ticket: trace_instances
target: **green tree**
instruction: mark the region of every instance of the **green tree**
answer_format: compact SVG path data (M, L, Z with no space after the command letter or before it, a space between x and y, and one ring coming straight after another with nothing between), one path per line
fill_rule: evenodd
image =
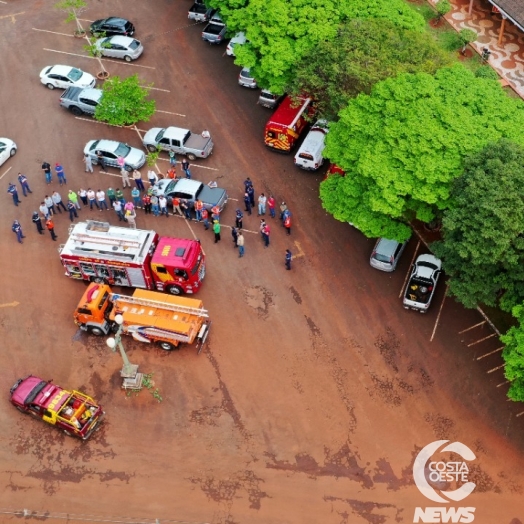
M482 150L466 159L464 173L456 179L451 194L451 206L443 215L443 241L433 244L432 248L436 255L442 259L447 274L451 277L448 291L467 307L474 308L479 303L495 306L501 294L501 307L507 311L524 301L524 206L524 147L506 140L490 143Z
M346 177L332 177L321 184L320 195L324 208L338 220L354 223L368 237L382 236L385 230L392 239L405 240L411 232L405 222L415 218L427 223L448 207L452 181L462 173L466 156L479 151L489 142L505 137L522 144L524 137L521 131L524 124L524 102L508 97L496 81L477 77L458 63L452 67L439 70L433 77L425 73L405 74L379 82L373 88L370 95L360 95L349 102L348 106L339 113L340 121L332 124L326 139L325 156L346 171Z
M230 32L244 31L249 42L235 50L237 64L251 68L252 72L260 85L276 93L282 93L291 82L294 76L296 63L304 57L313 57L319 45L336 37L339 23L350 18L377 18L386 19L405 28L424 31L424 19L402 0L353 0L349 2L337 0L252 0L248 2L229 0L214 0L214 6L220 8Z
M460 30L459 35L461 41L463 45L461 52L464 54L466 50L467 45L476 40L478 36L476 31L466 28Z
M129 125L134 124L139 121L148 121L154 113L156 108L156 104L154 100L148 100L149 92L149 88L153 85L141 86L137 74L122 80L116 76L109 79L103 84L103 95L99 103L96 108L94 116L96 120L102 121L114 125Z
M67 13L66 22L75 21L77 28L75 32L79 34L85 33L79 22L78 17L81 13L87 6L86 0L61 0L60 2L56 3L54 7Z
M319 43L314 53L304 57L298 62L292 84L285 90L293 94L307 93L313 95L318 113L332 120L347 103L359 93L370 93L372 86L379 81L403 72L415 73L421 71L433 74L438 69L451 63L451 58L431 39L425 34L405 29L385 20L367 19L354 19L340 26L337 36L333 39Z
M448 0L438 0L435 6L438 15L437 19L439 20L444 16L451 11L452 7L450 1Z
M511 382L507 395L511 400L524 402L524 306L520 305L513 308L512 312L513 316L518 320L518 325L511 328L506 334L501 337L501 341L505 346L502 356L505 362L505 378Z

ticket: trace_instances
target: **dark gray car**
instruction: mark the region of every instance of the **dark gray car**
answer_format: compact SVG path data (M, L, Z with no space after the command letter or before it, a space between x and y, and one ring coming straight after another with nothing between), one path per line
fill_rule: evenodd
M70 110L74 115L79 116L86 114L93 115L104 91L99 89L89 88L86 89L77 87L70 87L64 91L60 98L60 105L65 108Z

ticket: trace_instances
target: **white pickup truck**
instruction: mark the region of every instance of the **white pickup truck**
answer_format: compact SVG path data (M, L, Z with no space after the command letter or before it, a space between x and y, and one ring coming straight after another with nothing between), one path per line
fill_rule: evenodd
M403 305L405 309L410 309L424 313L427 311L433 298L436 286L441 272L442 262L433 255L428 254L419 255L414 264L411 275L404 294Z
M145 135L143 139L143 144L149 151L154 152L158 150L172 151L178 154L186 155L191 162L197 158L207 158L212 152L214 144L210 137L204 137L200 134L193 133L186 129L174 127L166 128L151 128Z

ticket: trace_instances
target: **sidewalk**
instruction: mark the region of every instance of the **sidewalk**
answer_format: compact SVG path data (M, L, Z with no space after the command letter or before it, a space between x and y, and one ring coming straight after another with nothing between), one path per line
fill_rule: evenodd
M506 20L505 28L501 46L498 45L499 32L502 22L502 15L491 13L492 5L486 0L474 0L471 16L468 14L469 0L450 0L453 8L445 17L449 24L458 31L465 28L471 29L477 32L479 38L470 45L480 54L485 47L491 51L489 63L508 83L520 97L524 98L524 33L509 20ZM437 0L429 0L433 6Z

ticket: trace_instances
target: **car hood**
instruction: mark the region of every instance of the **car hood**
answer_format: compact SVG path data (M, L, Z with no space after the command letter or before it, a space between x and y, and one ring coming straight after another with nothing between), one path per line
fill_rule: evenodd
M90 87L96 83L96 81L93 75L89 74L90 73L83 72L83 74L80 79L76 82L76 85L80 87Z
M17 148L16 143L10 139L2 137L0 137L0 142L5 143L8 149L10 149L14 147Z
M140 150L136 148L131 148L131 149L125 159L126 163L127 163L133 166L143 164L143 161L145 161L145 154Z
M173 179L167 178L159 180L159 181L154 185L153 192L156 196L160 196L165 194L166 190L167 187L172 180Z
M144 136L143 141L144 143L155 144L156 144L156 137L161 130L162 132L162 128L153 128L149 130L148 130Z

